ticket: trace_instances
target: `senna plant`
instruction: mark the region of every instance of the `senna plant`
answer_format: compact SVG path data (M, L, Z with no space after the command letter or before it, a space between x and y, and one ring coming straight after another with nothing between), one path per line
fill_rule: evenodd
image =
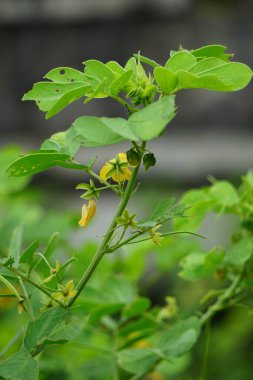
M139 54L130 58L124 67L114 61L104 63L94 60L84 61L84 71L63 67L54 69L44 76L45 80L35 84L31 90L23 96L23 100L33 100L49 119L78 99L83 98L85 104L96 98L112 98L127 110L129 118L84 116L77 118L68 130L56 133L42 143L41 148L20 157L9 166L8 173L13 177L30 176L54 167L60 167L87 173L90 177L89 183L80 183L75 187L82 192L83 205L79 224L80 228L87 228L96 213L103 198L102 191L112 191L119 200L117 209L90 263L76 284L71 274L75 259L71 258L64 263L52 260L57 234L53 235L43 253L39 253L39 244L36 240L22 251L23 225L18 226L13 232L8 256L1 259L0 281L10 290L9 296L17 298L19 312L27 315L30 320L26 329L20 351L0 365L0 376L4 379L34 380L38 378L38 361L44 350L52 345L61 345L84 334L87 344L92 346L88 332L90 328L108 331L109 348L96 348L105 352L113 358L113 365L109 373L94 376L87 374L86 379L154 379L161 364L186 355L197 341L201 330L217 312L235 304L246 292L243 286L250 272L249 260L252 254L252 172L246 176L239 191L226 182L218 181L207 188L186 193L181 202L177 203L170 197L157 204L150 216L140 221L135 213L128 209L128 201L139 188L137 181L139 170L143 166L146 172L156 164L155 154L150 150L149 141L162 136L167 126L176 115L175 95L178 91L188 89L202 89L227 92L243 89L252 79L252 71L247 65L232 61L233 54L226 54L226 47L219 45L212 45L193 50L171 51L170 56L164 66ZM222 247L216 247L209 251L190 252L182 262L181 276L191 282L218 273L228 282L227 288L209 292L205 297L206 309L195 311L193 315L181 315L174 297L167 297L165 307L158 309L151 306L149 300L132 292L123 280L110 279L110 286L103 282L96 292L97 303L87 301L87 294L91 296L90 280L96 277L101 260L131 245L138 245L145 242L161 247L166 244L167 239L178 234L192 234L199 238L198 228L206 213L211 210L218 213L229 212L235 213L241 221L241 229L233 238L233 244L226 256ZM115 151L115 156L108 159L98 173L94 169L95 158L84 164L74 158L80 148L90 148L116 144L129 141L129 149L125 152ZM43 297L43 304L38 307L36 297L39 292ZM167 226L172 219L173 225Z

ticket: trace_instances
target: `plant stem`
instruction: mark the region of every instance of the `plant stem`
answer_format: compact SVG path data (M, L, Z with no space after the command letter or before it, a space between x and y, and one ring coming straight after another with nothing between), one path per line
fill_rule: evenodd
M27 305L27 309L28 309L32 320L35 320L33 308L31 303L30 298L28 294L25 286L21 277L18 278L18 279L23 292L23 294L25 301Z
M120 195L120 191L113 185L112 185L108 182L104 180L97 174L91 169L88 169L84 171L88 172L87 173L97 179L98 181L106 186L106 188L109 188L117 194Z
M209 307L206 313L202 316L201 320L201 324L203 325L207 323L217 312L224 309L228 306L228 302L234 295L240 282L241 282L244 270L242 270L234 279L234 280L224 293L219 296L217 300L213 305Z
M131 176L127 185L124 195L121 200L117 210L109 227L106 234L99 247L96 254L84 274L77 286L77 292L76 294L69 303L68 307L69 306L73 305L73 304L79 296L89 280L102 258L106 252L107 245L108 245L113 235L115 227L117 226L117 218L121 216L125 209L129 200L134 187L135 183L140 167L140 162L139 165L134 168ZM142 146L142 153L145 148L145 144L143 141Z
M204 380L206 375L207 367L207 361L209 352L211 335L211 322L212 321L208 320L205 327L206 327L206 333L204 351L203 362L202 364L200 380Z

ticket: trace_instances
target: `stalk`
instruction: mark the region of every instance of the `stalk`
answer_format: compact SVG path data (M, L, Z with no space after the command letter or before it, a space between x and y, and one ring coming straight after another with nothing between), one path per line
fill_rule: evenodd
M99 247L93 259L78 284L76 289L77 291L76 295L73 297L68 306L72 306L84 288L91 277L96 268L106 252L106 249L112 237L117 224L116 219L122 215L126 207L132 193L141 164L141 159L139 165L134 168L133 170L124 194L119 204L118 208L108 229L106 234ZM146 143L144 141L142 144L142 156L144 151Z

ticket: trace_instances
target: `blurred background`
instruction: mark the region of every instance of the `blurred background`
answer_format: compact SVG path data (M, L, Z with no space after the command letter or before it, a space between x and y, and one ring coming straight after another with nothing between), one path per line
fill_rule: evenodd
M124 115L119 105L111 100L95 100L84 106L81 101L76 102L48 121L33 102L22 102L21 97L53 67L67 66L82 70L82 62L88 59L95 59L103 61L116 60L122 65L135 53L139 51L144 55L161 63L165 63L171 50L176 50L181 45L189 50L210 44L220 44L228 47L228 52L235 54L234 59L253 67L252 39L253 35L253 0L44 0L0 0L0 115L0 148L15 144L22 150L38 149L44 139L56 132L69 128L74 119L82 115L113 116ZM133 208L143 214L159 200L172 194L178 196L186 189L208 184L207 175L230 180L237 184L241 176L251 168L253 163L253 129L252 84L242 91L233 93L218 93L199 90L183 91L177 95L178 114L166 130L165 137L156 139L151 145L157 159L157 165L146 178L141 174L144 185L140 197L134 197ZM45 240L54 230L69 231L69 222L61 214L64 210L79 213L82 202L74 189L76 184L86 180L79 174L57 168L35 176L32 180L28 191L21 201L16 198L0 210L0 233L3 245L7 245L10 230L24 214L29 227L27 239L31 236ZM250 354L248 348L253 339L246 335L250 324L247 318L240 328L237 322L243 315L231 314L225 337L219 324L213 338L218 351L213 357L213 376L218 379L249 380L251 372L250 359L237 350ZM229 218L214 223L214 218L210 215L201 232L208 235L206 242L207 247L220 243L226 243L229 235L235 226L234 220ZM107 194L104 201L100 201L96 221L86 232L87 237L102 236L107 221L113 213L116 200L111 194ZM97 169L106 161L118 153L118 146L96 149L85 148L79 155L79 160L85 162L98 153ZM71 231L75 244L83 240L83 231ZM160 292L159 285L150 291L153 297ZM192 289L189 299L194 299L194 292L198 294L198 287ZM233 364L233 371L224 369L224 359L229 367ZM46 218L47 211L55 213ZM128 147L122 144L121 151ZM227 355L233 358L229 363Z

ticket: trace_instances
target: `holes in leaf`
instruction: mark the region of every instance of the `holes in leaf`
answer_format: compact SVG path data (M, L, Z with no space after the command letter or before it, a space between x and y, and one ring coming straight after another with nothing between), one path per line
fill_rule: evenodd
M65 70L63 69L60 70L60 75L64 75L65 74Z
M59 89L54 89L54 92L58 93L59 91Z

